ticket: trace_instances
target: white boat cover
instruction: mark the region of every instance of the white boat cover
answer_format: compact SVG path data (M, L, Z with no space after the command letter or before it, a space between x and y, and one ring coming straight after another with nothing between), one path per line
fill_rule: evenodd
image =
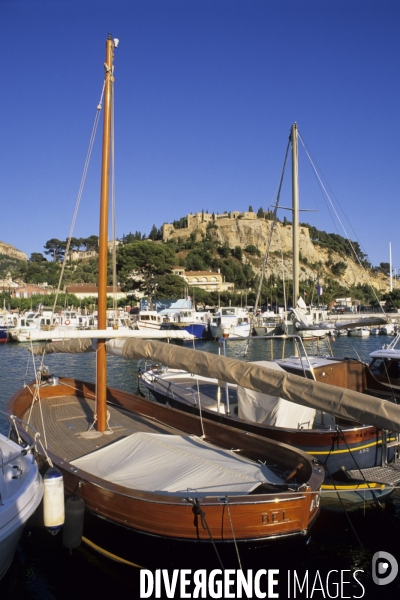
M186 497L191 496L199 497L219 495L244 495L249 493L262 483L267 482L280 484L283 480L266 466L252 461L227 450L218 448L195 436L186 436L157 434L138 432L113 444L75 460L71 464L96 476L127 488L167 495Z
M309 429L313 427L316 411L315 409L290 402L278 396L270 395L240 386L237 387L238 407L238 414L239 418L252 422L264 424L271 426L296 429ZM255 364L278 371L283 371L279 364L268 361L255 361L251 364Z

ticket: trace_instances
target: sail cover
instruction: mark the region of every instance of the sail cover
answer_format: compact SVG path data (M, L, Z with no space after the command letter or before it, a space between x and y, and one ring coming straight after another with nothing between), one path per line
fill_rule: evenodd
M278 396L267 394L239 386L237 386L238 408L238 414L239 418L247 421L264 424L271 426L298 429L309 429L313 427L316 410L314 409L290 402ZM283 371L282 367L276 363L269 361L254 361L251 363L270 369L277 371Z
M147 358L166 366L185 370L191 373L221 380L265 393L278 396L286 400L365 424L400 432L400 406L388 401L357 392L312 380L289 373L267 369L262 366L204 352L157 342L131 339L127 340L110 340L107 344L107 352L135 360Z
M201 351L180 347L176 345L137 339L111 339L106 344L108 353L133 360L148 359L173 368L180 369L199 375L238 385L264 393L280 397L286 400L365 424L387 429L391 431L400 432L400 406L390 401L312 380L289 373L271 370L261 366ZM63 344L51 344L51 351L64 352ZM41 353L46 353L46 346L41 349Z
M281 484L284 480L272 472L267 466L253 462L230 451L218 448L195 436L184 436L137 432L115 443L75 460L71 464L96 476L131 489L181 497L201 497L213 495L243 495L248 494L264 482Z

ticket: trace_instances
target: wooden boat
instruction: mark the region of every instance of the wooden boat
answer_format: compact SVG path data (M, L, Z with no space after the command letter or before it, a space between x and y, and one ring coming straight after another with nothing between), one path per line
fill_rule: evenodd
M176 549L188 545L214 555L214 549L256 545L296 538L304 539L319 513L319 492L324 470L308 455L287 445L222 426L127 393L106 387L106 338L111 336L106 329L107 232L111 97L113 80L112 67L115 43L109 35L106 43L103 154L99 256L98 332L83 332L96 338L96 386L79 381L46 376L41 370L37 381L17 392L7 404L7 412L29 419L45 437L47 447L41 454L43 469L49 460L63 475L66 495L82 499L85 504L84 536L102 550L122 559L148 565L159 557L162 567L177 559ZM60 346L82 350L93 342L80 339ZM22 439L30 440L29 432L20 428ZM144 561L144 546L149 550ZM165 553L165 546L174 551ZM139 536L140 544L132 541Z
M302 354L271 362L247 363L232 366L233 374L224 367L220 374L216 369L208 372L198 366L203 359L199 352L189 360L189 350L186 350L186 368L183 355L177 356L179 349L172 349L168 352L157 349L157 363L142 361L138 375L139 381L159 401L194 414L201 414L205 418L293 445L316 457L326 469L326 478L322 490L322 505L336 508L337 504L352 507L387 496L400 480L400 470L396 460L398 446L398 424L391 420L381 424L377 416L382 407L399 410L391 401L393 397L389 387L376 380L364 363L353 359L338 359L327 357L308 357L300 339L296 337L302 350ZM250 384L258 365L271 369L256 390ZM357 402L355 412L349 410L348 400ZM271 382L271 377L279 379L275 389ZM376 415L373 408L366 413L366 406L376 407ZM279 336L272 336L270 341L276 343ZM376 397L390 400L386 404ZM247 379L242 378L244 368ZM304 403L304 390L308 394ZM214 356L216 362L222 358Z
M0 432L0 563L0 579L4 576L12 562L20 538L25 525L40 503L43 493L43 483L34 454L36 442L33 431L31 447L23 447ZM8 425L10 432L15 432L13 423L8 417ZM4 425L4 414L1 410L2 425Z

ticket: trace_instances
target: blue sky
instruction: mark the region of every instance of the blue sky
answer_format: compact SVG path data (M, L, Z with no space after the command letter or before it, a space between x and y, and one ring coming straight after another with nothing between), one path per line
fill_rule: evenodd
M342 218L350 238L358 241L374 266L389 260L389 241L392 245L393 267L400 273L399 207L400 61L400 3L396 0L111 0L0 0L0 17L2 25L2 93L0 99L2 240L29 254L43 251L44 242L53 237L64 240L68 237L104 73L105 41L109 32L120 40L115 59L115 138L117 237L135 230L149 235L151 228L198 211L218 212L267 208L275 199L291 124L297 121L300 134L344 214ZM99 170L101 136L99 131L74 233L77 238L98 234ZM311 174L300 150L300 206L319 211L300 216L320 229L345 235L338 224L331 220L321 198L314 192ZM290 206L290 171L288 167L281 205Z

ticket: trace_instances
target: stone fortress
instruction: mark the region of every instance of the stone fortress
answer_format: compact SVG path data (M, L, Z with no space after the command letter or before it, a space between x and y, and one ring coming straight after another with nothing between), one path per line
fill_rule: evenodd
M271 238L271 228L274 221L264 218L259 218L255 212L247 212L233 211L220 214L211 214L204 211L186 215L186 227L175 228L173 224L164 223L161 229L163 242L187 238L192 235L198 240L206 236L222 245L226 244L232 249L239 245L243 250L248 246L255 246L263 257L271 240L267 271L281 277L283 272L285 278L292 278L292 224L277 221ZM346 272L341 276L341 280L344 285L371 284L379 290L384 291L389 291L389 278L381 273L367 273L363 268L348 257L344 257L315 244L311 241L308 226L299 226L300 270L300 281L316 277L316 264L323 264L319 274L321 283L324 283L325 276L333 277L330 269L325 265L330 261L334 263L345 261L347 265ZM262 258L259 266L253 263L254 271L260 271Z

